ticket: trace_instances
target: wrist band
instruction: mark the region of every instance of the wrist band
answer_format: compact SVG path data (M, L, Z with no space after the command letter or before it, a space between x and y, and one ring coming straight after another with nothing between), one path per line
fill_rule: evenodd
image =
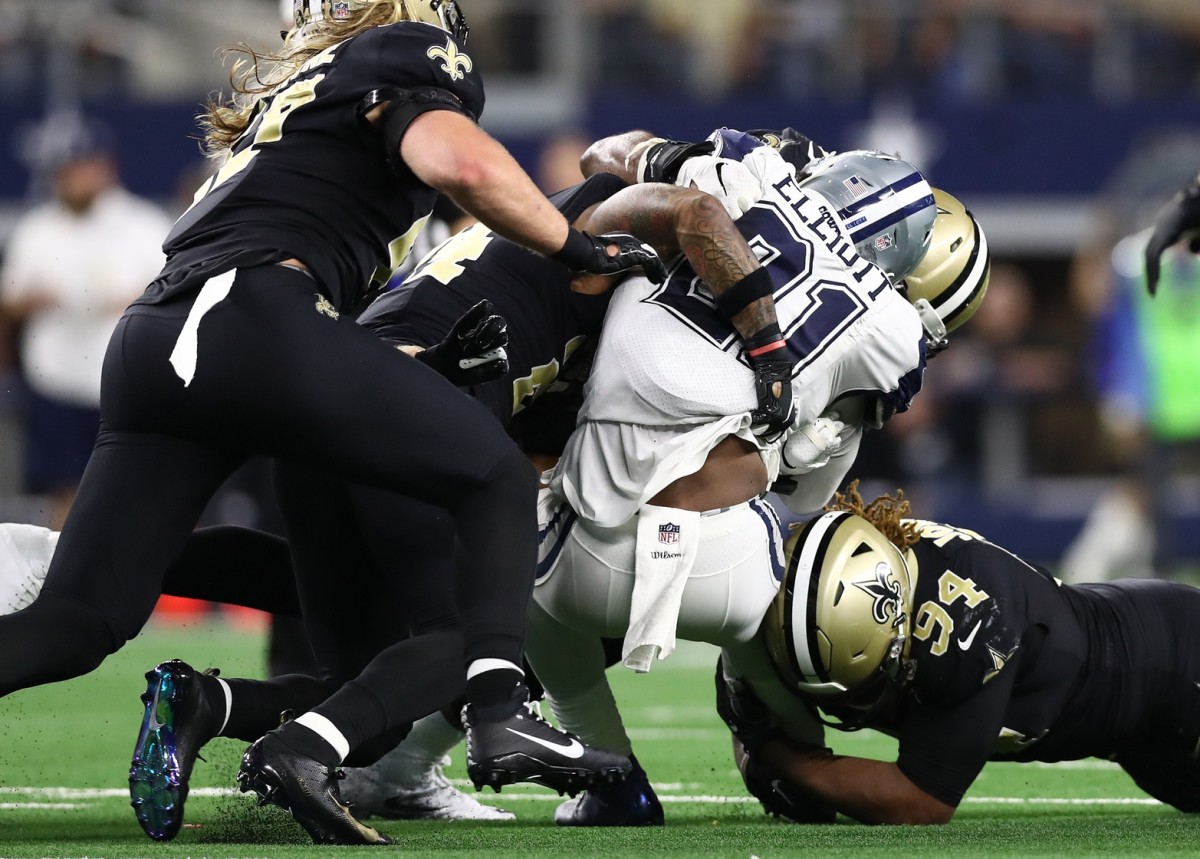
M777 321L767 325L752 337L743 339L743 343L747 356L753 358L786 347L786 342Z
M719 295L714 296L715 303L726 317L731 319L749 305L763 298L773 295L774 288L767 269L760 267L744 277Z
M786 348L786 341L780 339L766 345L749 350L747 353L750 358L755 358L760 356L782 348Z
M554 260L562 263L573 270L578 270L584 267L591 257L595 248L593 243L586 234L570 227L563 247L549 257Z

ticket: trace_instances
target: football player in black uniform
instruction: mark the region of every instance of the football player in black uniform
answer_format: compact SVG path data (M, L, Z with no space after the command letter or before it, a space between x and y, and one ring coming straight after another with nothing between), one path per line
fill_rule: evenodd
M460 547L455 571L463 609L467 690L478 731L469 753L473 762L501 778L517 749L533 742L503 729L509 723L571 753L580 772L600 768L592 754L543 722L531 729L523 720L522 639L536 551L535 475L527 460L478 402L463 396L431 369L401 354L358 326L350 315L378 271L387 274L403 257L439 190L497 231L576 270L613 274L641 264L653 278L664 271L653 251L628 235L596 238L572 229L512 158L474 123L483 106L483 86L465 45L466 25L454 0L297 0L297 20L271 70L253 62L236 84L239 99L210 107L204 122L209 147L226 160L165 240L166 266L117 326L104 362L101 433L37 602L0 620L0 652L9 656L0 662L0 694L88 672L140 630L156 602L163 574L185 543L207 500L228 474L254 453L309 466L445 507L454 519ZM312 746L328 745L316 719L309 722Z
M312 710L251 747L239 780L277 800L287 796L299 763L285 773L277 742L317 764L367 763L399 739L411 723L461 694L462 678L453 668L461 643L454 606L450 557L457 524L436 506L289 462L276 472L306 622L322 671L322 678L279 678L266 682L220 679L198 674L180 662L163 663L148 675L147 706L131 772L134 800L144 827L154 837L171 837L180 825L188 775L200 746L216 734L254 739L273 726L281 709ZM470 383L480 368L463 366L489 357L473 353L465 362L445 356L459 314L486 301L510 320L506 370L500 379L470 388L501 425L560 392L560 370L581 362L585 341L600 330L610 284L604 277L575 276L565 267L501 238L481 225L454 236L423 261L404 285L378 299L358 321L392 344L432 348L429 363L461 383ZM717 292L729 291L760 267L752 251L718 201L701 192L667 186L632 187L604 173L554 197L567 220L587 217L586 226L627 226L666 253L684 252ZM369 843L380 837L336 805L322 800L298 810L299 791L290 801L295 815L315 837ZM572 791L589 785L576 764L543 755L539 782ZM528 452L557 453L543 418L523 425L520 434ZM477 783L498 786L513 779L470 761L469 771ZM424 649L423 671L412 672L414 642L431 639L442 643L439 653ZM336 754L308 742L309 724L317 726ZM270 779L261 749L276 745ZM167 742L160 726L170 723L176 740ZM418 638L399 642L407 625ZM568 419L558 445L575 424ZM386 575L401 564L403 576ZM591 206L611 196L596 212Z
M737 678L717 675L718 708L735 734L735 754L748 786L768 811L804 822L832 821L835 810L866 823L927 824L948 822L987 760L1057 761L1096 757L1114 760L1149 794L1186 812L1200 811L1200 627L1200 589L1162 580L1124 580L1098 584L1062 585L1046 571L967 530L906 517L908 502L886 496L864 506L853 485L824 515L807 523L790 539L786 583L763 623L763 634L782 683L844 729L870 727L899 737L898 760L889 762L835 755L823 746L818 725L805 742L782 736L771 711Z

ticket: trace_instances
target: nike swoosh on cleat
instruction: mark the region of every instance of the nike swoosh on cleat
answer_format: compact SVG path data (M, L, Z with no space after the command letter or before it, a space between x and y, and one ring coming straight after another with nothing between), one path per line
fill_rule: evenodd
M568 758L575 759L581 758L584 754L585 750L583 746L577 739L571 738L570 743L564 746L535 737L509 727L508 731L558 753Z
M973 641L981 626L982 622L980 619L976 624L966 638L961 639L957 642L960 649L964 651L968 650L973 642Z
M153 699L148 706L148 728L153 731L157 731L163 727L165 723L159 721L157 715L157 707L161 690L161 683L156 686Z

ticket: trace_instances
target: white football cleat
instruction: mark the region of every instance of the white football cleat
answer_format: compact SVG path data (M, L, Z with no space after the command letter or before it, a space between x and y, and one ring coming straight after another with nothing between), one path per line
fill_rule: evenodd
M356 816L361 818L376 817L403 820L515 820L515 815L508 811L481 803L473 797L458 790L446 779L442 767L449 764L449 758L444 758L442 762L399 783L375 766L362 768L346 768L346 778L341 782L341 794L344 800L350 803Z
M33 602L40 593L60 532L32 525L9 523L0 523L0 615L9 614L24 608Z

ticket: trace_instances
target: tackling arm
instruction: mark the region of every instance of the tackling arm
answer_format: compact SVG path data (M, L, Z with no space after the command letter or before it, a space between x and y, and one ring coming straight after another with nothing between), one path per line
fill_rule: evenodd
M904 775L895 763L833 754L829 749L798 745L783 737L776 736L763 745L757 756L780 775L836 809L860 822L872 824L943 824L951 820L956 809L925 792Z
M759 404L753 419L755 424L765 424L776 432L789 426L794 413L790 380L792 364L778 324L770 279L721 203L706 192L656 183L627 187L597 208L587 224L595 232L619 231L632 233L655 247L664 259L682 251L695 271L707 285L744 342L755 373Z

